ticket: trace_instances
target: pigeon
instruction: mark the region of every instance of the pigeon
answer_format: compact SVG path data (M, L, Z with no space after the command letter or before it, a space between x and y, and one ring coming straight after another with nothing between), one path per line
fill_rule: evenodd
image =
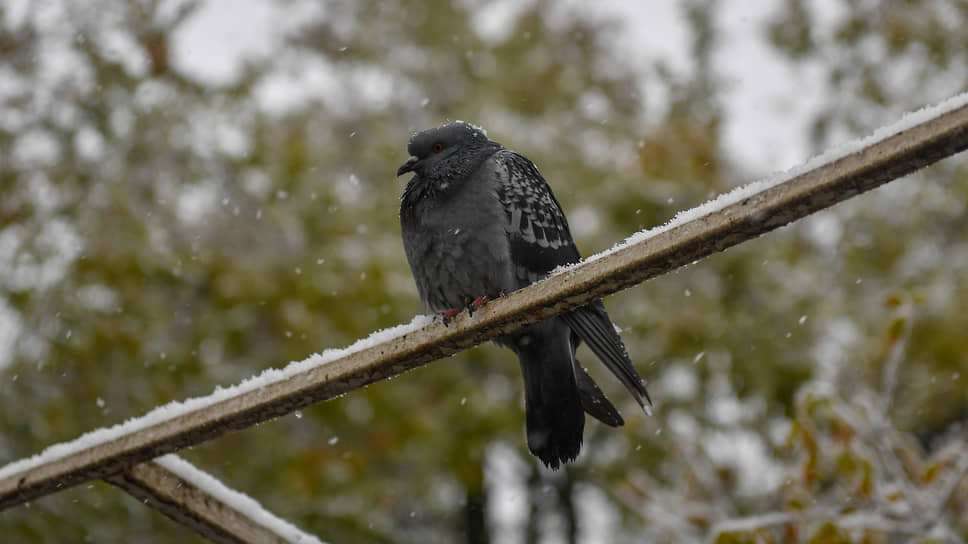
M402 195L399 213L404 249L424 308L451 318L464 307L471 311L481 304L545 278L557 267L581 261L559 201L532 161L488 138L484 129L461 120L414 134L408 142L409 159L397 170L397 176L413 173ZM600 299L586 305L495 339L495 343L511 349L518 357L524 380L527 442L529 450L549 468L558 469L561 464L575 460L581 448L586 413L615 428L624 424L622 417L575 357L575 350L583 340L648 414L651 403L644 382L632 364L626 349Z

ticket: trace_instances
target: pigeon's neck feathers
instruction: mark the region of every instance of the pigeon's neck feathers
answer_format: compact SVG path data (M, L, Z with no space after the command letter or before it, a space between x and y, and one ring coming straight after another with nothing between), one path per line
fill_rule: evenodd
M401 217L406 221L414 219L420 204L431 205L445 201L467 183L481 167L487 159L503 148L499 143L487 140L483 142L468 142L448 156L417 173L410 180L401 198Z

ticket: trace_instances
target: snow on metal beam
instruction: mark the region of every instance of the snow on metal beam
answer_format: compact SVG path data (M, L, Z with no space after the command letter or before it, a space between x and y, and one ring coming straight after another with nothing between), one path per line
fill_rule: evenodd
M94 431L71 442L52 446L39 455L0 467L0 510L97 478L109 477L150 459L257 424L406 371L657 276L760 235L897 178L968 148L968 95L959 95L941 104L910 115L867 138L848 143L782 175L742 187L697 208L684 212L664 226L634 235L624 243L542 281L488 304L471 317L463 313L448 326L423 318L363 340L344 350L326 352L201 398L165 406L113 428Z
M169 455L134 466L105 480L122 489L146 505L193 530L210 541L220 544L272 543L285 544L321 544L320 540L270 513L250 497L226 487L216 479L175 455Z

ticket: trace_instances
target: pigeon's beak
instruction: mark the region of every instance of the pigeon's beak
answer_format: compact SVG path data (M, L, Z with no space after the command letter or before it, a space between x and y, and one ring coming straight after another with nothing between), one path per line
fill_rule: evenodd
M416 156L412 156L398 169L397 174L398 177L406 173L413 171L420 159Z

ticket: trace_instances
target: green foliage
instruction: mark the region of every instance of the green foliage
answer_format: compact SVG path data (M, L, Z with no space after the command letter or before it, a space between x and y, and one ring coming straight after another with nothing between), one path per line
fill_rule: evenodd
M407 320L421 310L400 244L396 212L402 184L392 179L411 131L459 118L484 124L493 138L534 158L569 214L579 247L589 255L752 177L722 151L729 77L716 63L720 4L684 3L693 69L680 72L622 57L614 46L623 25L542 0L526 5L496 36L481 32L475 18L487 7L478 3L330 2L267 58L251 63L234 84L206 85L180 72L170 57L179 30L199 9L193 2L172 14L140 2L102 1L90 9L52 2L55 25L44 24L32 2L26 22L0 32L1 78L10 82L0 118L0 322L14 330L10 352L0 357L0 463L15 460L96 427L112 425L169 401L195 396ZM527 542L552 534L584 535L586 494L601 498L613 542L874 542L967 535L968 482L956 486L968 403L967 166L958 157L764 237L613 297L607 303L656 401L656 416L647 419L582 348L579 355L627 417L622 430L588 423L584 456L568 470L554 475L536 469L524 446L520 374L511 353L487 345L280 419L182 452L186 458L296 524L333 542L440 542L485 540L470 527L491 528L494 459L512 458ZM820 25L816 2L789 0L761 27L752 25L797 67L815 66L831 93L813 119L812 141L817 151L964 89L968 10L957 1L840 2L841 17ZM99 481L0 513L11 540L27 542L89 541L194 542L197 537ZM329 89L286 110L264 106L265 82L310 70L325 64ZM103 45L112 31L126 38L136 62ZM655 110L646 106L642 79L668 96ZM29 139L48 141L50 157L17 151ZM864 513L901 512L875 527L862 524ZM74 70L52 75L46 63L50 52ZM740 445L761 464L752 469L732 454ZM933 515L937 525L918 525L918 514Z

